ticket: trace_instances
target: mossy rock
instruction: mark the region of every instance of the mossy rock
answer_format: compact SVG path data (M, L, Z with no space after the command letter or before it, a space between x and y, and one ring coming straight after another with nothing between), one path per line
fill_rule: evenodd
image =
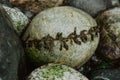
M88 80L86 77L77 71L67 66L58 64L48 64L47 66L43 66L34 70L29 76L27 80Z
M99 39L99 35L97 25L95 20L90 16L86 13L78 9L72 7L64 6L62 7L55 7L44 11L38 14L32 21L30 25L23 36L23 39L26 45L26 50L27 54L31 60L31 61L40 63L40 64L44 63L55 62L63 62L67 65L71 66L72 67L78 67L84 64L94 53L98 44Z
M3 5L4 10L4 14L7 15L7 16L11 22L13 26L12 27L20 36L22 32L25 28L29 21L27 17L28 16L26 16L17 8L11 8Z

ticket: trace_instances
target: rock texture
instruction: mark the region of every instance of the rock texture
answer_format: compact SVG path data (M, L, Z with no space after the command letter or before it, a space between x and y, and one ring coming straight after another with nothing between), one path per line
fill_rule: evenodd
M112 6L111 1L112 0L67 0L67 3L71 6L73 6L83 10L88 13L94 17L100 12L107 9L108 8Z
M103 70L99 70L92 72L90 76L91 76L90 80L119 80L120 78L120 69L101 69Z
M110 59L119 59L120 57L120 8L116 8L118 7L114 8L110 10L104 12L100 15L97 17L97 21L100 27L101 31L101 35L100 42L98 48L97 53L102 54L109 58Z
M9 21L7 17L3 16L6 14L4 14L2 9L3 9L1 5L0 6L0 80L18 80L19 77L17 76L19 75L18 72L19 68L20 69L24 71L21 73L24 73L25 66L23 70L23 67L24 61L23 59L24 53L23 49L21 45L21 43L19 39L15 33L13 29L12 31L11 25L12 26L10 22L6 22ZM23 80L22 77L21 80ZM19 66L20 64L20 68Z
M2 7L5 9L6 13L7 16L8 14L9 19L11 22L13 26L13 27L18 34L20 35L23 30L28 23L29 22L27 16L24 15L20 10L16 8L12 8L5 6Z
M31 61L40 63L40 64L44 63L43 64L51 62L62 62L72 67L78 67L84 64L92 55L96 49L99 40L99 36L96 22L94 19L84 12L78 9L71 7L63 6L65 7L57 7L46 10L38 14L32 21L30 25L26 31L23 37L24 42L25 40L27 54L31 60Z
M27 80L88 80L85 76L73 69L69 67L64 65L54 64L50 64L46 66L43 66L34 70L29 76Z

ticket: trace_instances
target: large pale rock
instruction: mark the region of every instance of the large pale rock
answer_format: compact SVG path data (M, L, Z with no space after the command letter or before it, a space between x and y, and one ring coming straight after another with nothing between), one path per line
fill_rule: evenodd
M86 77L77 71L69 67L64 65L54 64L50 64L46 66L43 66L34 70L29 76L27 80L88 80Z
M103 11L112 6L111 0L66 0L69 5L72 6L76 7L83 10L88 13L94 17L100 12Z
M26 44L26 48L27 54L32 61L35 62L41 63L58 62L63 62L67 65L71 66L72 67L77 67L83 65L93 54L96 49L99 40L99 36L98 34L96 21L87 14L84 12L78 9L71 7L63 6L65 7L57 7L46 10L38 14L32 21L30 25L26 31L23 37L23 41L24 40Z
M0 6L0 80L18 80L19 71L23 70L21 75L21 71L20 73L22 78L19 80L23 80L24 77L23 76L25 69L24 65L23 67L24 63L24 52L20 41L18 37L15 33L13 29L10 27L12 26L7 17L3 16L5 15L3 12L1 5Z
M97 53L103 54L104 55L110 59L116 59L120 58L120 8L113 8L113 9L103 12L102 14L97 17L97 21L101 29L101 34L100 43L98 47Z

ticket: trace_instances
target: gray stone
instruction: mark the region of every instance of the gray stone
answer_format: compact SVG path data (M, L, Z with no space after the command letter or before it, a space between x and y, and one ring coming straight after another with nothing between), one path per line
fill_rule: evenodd
M90 80L120 80L120 69L100 69L102 70L97 70L93 72L92 72L90 76L91 76Z
M32 61L35 62L39 62L40 64L44 63L57 62L62 62L72 67L78 67L82 65L93 55L99 41L99 33L97 36L97 25L95 20L90 16L86 13L78 9L71 7L65 6L63 7L56 7L49 9L46 10L38 14L32 21L30 25L23 36L23 40L24 40L26 44L26 48L27 54ZM86 40L85 38L86 36ZM83 39L84 37L84 41Z
M8 0L0 0L0 3L6 5L6 6L10 6L11 7L12 6L9 2Z
M10 27L12 26L8 19L5 15L4 11L1 5L0 6L0 80L18 80L19 77L18 76L19 74L18 73L19 71L17 70L21 69L22 71L22 68L24 73L23 64L24 64L23 61L24 52L20 41L18 37L15 33L14 30ZM20 68L19 66L20 64Z
M88 13L94 17L100 12L107 9L108 8L112 6L111 1L112 0L67 0L68 4L72 6L76 7L83 10Z

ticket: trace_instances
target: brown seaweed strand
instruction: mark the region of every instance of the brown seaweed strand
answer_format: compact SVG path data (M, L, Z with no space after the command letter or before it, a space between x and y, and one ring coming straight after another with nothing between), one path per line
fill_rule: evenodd
M68 43L66 42L70 41L70 44L73 45L73 42L79 45L81 45L81 42L85 42L84 43L88 41L88 35L92 36L91 37L91 41L93 41L96 36L97 38L99 34L99 30L98 27L91 27L88 31L86 30L82 30L78 36L76 32L77 28L75 26L74 30L75 31L71 33L66 37L67 38L63 37L62 33L59 32L57 33L55 38L54 38L48 34L48 35L39 40L38 39L30 40L26 41L25 44L26 42L26 47L30 47L33 46L38 49L41 50L43 48L47 50L52 51L52 50L54 46L54 41L59 41L60 43L60 48L59 49L60 51L64 49L67 50L69 49Z

